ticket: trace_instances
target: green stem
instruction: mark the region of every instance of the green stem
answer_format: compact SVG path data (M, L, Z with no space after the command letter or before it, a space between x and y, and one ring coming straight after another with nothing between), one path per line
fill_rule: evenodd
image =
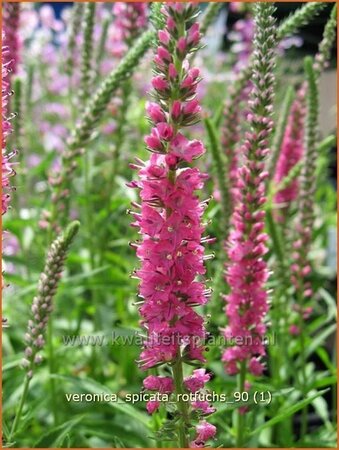
M278 224L274 221L272 213L272 203L269 201L266 211L266 224L272 241L273 249L277 259L277 265L276 274L280 282L280 286L276 290L275 301L273 305L273 310L272 319L276 322L273 328L278 333L278 345L283 344L282 354L286 352L286 348L283 341L279 338L285 338L285 332L280 333L280 323L283 322L283 325L287 323L287 311L282 301L281 300L285 294L289 284L286 273L286 269L285 252L281 230ZM274 352L280 361L281 352ZM274 367L277 375L279 372L279 367Z
M177 406L180 416L178 424L178 428L179 448L189 448L188 433L188 427L189 423L188 416L188 403L182 400L182 396L185 392L183 382L183 372L182 361L179 356L178 359L172 368Z
M269 234L272 240L273 248L276 258L276 273L279 283L274 294L271 311L272 327L273 332L277 335L277 345L270 345L269 350L270 364L274 386L277 390L281 388L283 383L289 381L282 380L281 369L282 365L288 363L289 359L287 348L286 335L287 331L288 315L287 300L286 294L289 286L289 271L286 270L285 256L286 252L282 243L283 242L281 228L274 220L272 214L272 202L269 200L266 212L266 221ZM276 414L280 406L280 402L278 397L272 404L272 409ZM274 436L278 439L281 431L279 426L275 425L272 431Z
M11 443L15 436L21 417L23 409L26 399L28 391L29 385L31 379L26 375L24 380L24 384L23 391L17 411L15 417L10 434L8 438L8 442Z
M95 257L96 251L96 246L94 237L95 235L95 223L93 219L94 215L92 210L91 195L91 184L90 169L91 165L89 156L89 150L86 146L84 156L83 173L83 177L85 196L85 210L86 218L87 240L87 246L89 253L89 258L90 270L93 271L96 269L96 261ZM94 287L90 292L91 300L95 308L94 315L94 331L99 331L101 323L100 310L100 300L98 294L98 290ZM92 346L91 359L91 366L93 369L93 376L96 376L97 370L99 366L97 359L98 354L94 345Z
M245 440L245 429L246 423L245 425L246 419L245 414L241 413L239 409L238 408L237 415L236 442L236 446L237 448L241 448L243 447L243 443ZM238 378L238 392L243 393L245 389L246 369L246 361L242 361L241 363L240 372Z
M204 122L207 132L209 139L211 152L219 188L221 200L221 204L222 216L221 225L222 229L221 231L223 239L227 239L230 224L229 224L231 213L231 208L230 189L229 185L228 178L225 171L226 162L224 160L224 156L220 148L219 141L216 130L211 120L205 117Z
M110 24L111 18L106 18L103 23L102 28L99 44L97 49L96 58L96 75L100 77L100 66L103 58L105 54L105 46L107 39L108 32L108 28Z
M107 212L107 216L109 216L110 210L111 198L113 194L113 190L115 186L116 176L119 171L119 166L121 151L125 138L125 127L127 122L126 117L130 102L129 97L132 89L132 85L129 79L122 86L122 92L121 96L122 100L122 105L120 109L120 113L118 119L118 123L117 128L114 134L115 138L115 146L109 176L107 190L107 204L106 208Z
M88 147L86 147L84 155L83 177L84 181L85 201L85 209L87 225L88 239L88 245L90 257L90 262L92 271L95 267L95 246L93 240L93 218L91 204L91 194L90 171L90 167L91 165L89 159L89 154Z
M338 389L337 384L334 384L332 388L332 419L334 424L338 423L337 422L337 406L336 408L337 402L337 397ZM334 367L337 367L337 343L335 339L332 351L332 363Z
M275 133L273 139L271 153L271 157L268 163L268 171L269 173L268 182L273 178L275 173L276 167L278 161L283 140L290 111L294 97L294 90L292 86L289 86L287 89L286 94L282 103L280 106L281 110L277 123Z
M300 348L301 368L302 384L301 389L304 400L307 394L307 379L306 366L307 358L306 360L305 331L305 324L302 312L300 312L299 326L300 328ZM302 442L306 436L308 425L308 404L302 409L301 416L301 427L300 436ZM301 292L299 295L299 304L302 310L303 301Z
M48 361L50 377L49 384L50 382L50 389L51 397L52 411L54 419L54 425L58 425L59 421L58 418L58 409L56 399L57 399L56 388L56 383L53 377L55 373L54 355L53 338L53 318L51 314L48 321L47 330L47 341L48 357Z
M303 408L302 412L301 421L301 431L300 438L301 436L301 441L303 441L305 436L307 432L308 422L308 405L307 405Z
M95 22L95 16L96 2L91 2L89 3L85 3L84 11L83 32L83 43L81 63L81 71L79 99L82 107L82 112L84 109L89 96L90 90L90 86L92 78L92 65L93 43L93 33Z
M269 232L269 234L272 240L273 248L279 262L279 266L283 267L285 266L284 261L284 249L282 243L281 233L279 231L273 218L271 209L271 205L268 205L266 211L266 217L267 225Z

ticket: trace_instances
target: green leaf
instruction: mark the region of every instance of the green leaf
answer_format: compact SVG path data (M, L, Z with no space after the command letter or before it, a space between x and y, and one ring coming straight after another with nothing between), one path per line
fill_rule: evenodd
M316 411L318 415L328 427L329 423L329 416L328 405L324 398L320 396L319 396L312 401L312 405ZM310 394L314 393L314 391L310 391Z
M79 389L84 390L90 393L95 394L103 392L103 393L112 394L112 393L107 387L102 385L94 380L90 378L82 379L69 376L56 375L52 375L53 378L59 379L73 384L79 388ZM133 418L133 420L137 420L147 427L149 423L148 416L142 413L121 399L119 399L119 402L107 402L107 405Z
M318 397L319 397L329 390L328 389L320 391L316 394L297 403L288 407L284 407L283 412L277 414L274 417L258 427L249 434L252 436L259 433L265 429L274 425L284 420L288 417L292 415L314 401Z
M332 324L332 325L327 327L317 335L313 337L309 345L306 350L306 357L309 357L312 353L316 351L317 349L327 338L328 337L334 333L337 327L336 324Z
M292 103L294 99L294 89L292 86L288 86L283 100L280 106L280 110L273 138L272 145L271 154L271 158L269 162L269 167L268 171L270 176L269 179L271 180L274 175L282 144L287 123Z
M79 416L58 426L51 429L37 440L33 446L35 448L60 448L67 436L75 426L83 420L84 416Z
M336 301L334 297L326 290L324 288L320 288L318 292L327 305L328 315L331 318L336 318L337 316L337 310Z
M330 372L335 374L336 372L336 365L332 363L332 362L328 353L323 347L319 347L316 351L317 354Z
M84 272L86 273L77 274L72 276L66 277L64 277L60 283L60 288L61 288L66 285L69 285L75 282L83 279L87 280L89 279L94 275L105 271L111 267L108 265L89 271ZM37 287L37 280L35 283L31 284L17 292L16 294L16 298L21 298L32 292L35 292Z
M229 224L229 220L231 212L230 207L230 198L228 180L227 175L225 172L225 160L224 155L221 150L219 140L218 133L213 122L209 118L205 118L204 123L209 140L209 149L211 153L216 174L221 198L222 219L221 222L222 231L227 235Z

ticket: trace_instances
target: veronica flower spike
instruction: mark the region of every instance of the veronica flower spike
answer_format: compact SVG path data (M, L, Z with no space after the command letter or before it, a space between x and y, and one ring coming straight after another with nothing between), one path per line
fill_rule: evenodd
M234 228L231 232L228 243L228 258L226 280L230 288L230 294L225 297L228 322L224 335L228 342L235 340L236 344L228 347L222 357L226 371L230 375L239 374L239 392L245 391L248 386L246 378L248 372L255 376L261 376L265 367L262 359L266 354L263 342L263 337L266 330L265 319L268 309L268 298L265 283L268 277L268 271L264 256L267 251L266 244L268 237L264 232L264 220L265 214L263 207L266 201L265 192L265 180L268 174L265 170L265 161L269 150L268 145L273 127L272 114L274 78L273 71L275 60L275 31L273 14L276 8L270 3L257 3L254 5L255 21L254 55L252 81L253 85L249 104L250 110L247 119L250 125L242 150L244 157L243 165L238 170L238 199L232 218ZM239 421L237 425L237 447L242 447L244 436L244 427L243 420L246 409L242 407L239 411Z
M10 160L14 153L8 153L6 146L8 137L12 131L12 127L8 111L8 107L10 92L10 85L8 77L9 72L11 69L10 50L7 46L2 46L2 55L3 59L2 70L2 100L1 104L2 108L2 177L2 215L7 212L9 206L10 196L9 192L10 188L10 182L9 177L14 174ZM4 33L2 36L4 41Z
M186 363L204 363L204 341L206 334L203 317L196 312L194 308L207 302L210 292L205 286L203 278L205 272L204 261L210 257L205 255L202 243L210 240L202 237L204 230L201 218L207 203L200 200L195 191L202 189L206 175L190 165L205 152L203 142L189 139L183 134L183 129L199 121L200 106L196 96L197 86L200 80L200 70L190 66L190 57L199 47L200 35L199 26L197 22L198 8L191 3L168 3L161 9L167 21L165 27L158 32L159 43L154 56L153 101L147 104L147 113L152 125L151 133L145 137L145 143L152 154L146 164L139 160L133 167L138 169L139 180L130 185L139 188L141 200L140 211L131 213L136 219L133 225L140 229L141 240L134 244L142 267L134 273L140 280L139 294L142 304L140 308L141 323L147 334L147 339L139 361L140 367L144 370L161 366L168 366L172 373L171 377L148 376L144 382L144 387L149 390L168 393L173 396L176 407L174 418L179 447L203 447L208 439L215 435L216 428L205 420L205 416L214 411L213 407L206 402L191 402L182 400L182 394L201 391L211 376L203 369L197 369L186 376ZM161 402L149 402L147 408L149 413L153 413L161 406ZM199 418L194 435L191 430L195 419Z

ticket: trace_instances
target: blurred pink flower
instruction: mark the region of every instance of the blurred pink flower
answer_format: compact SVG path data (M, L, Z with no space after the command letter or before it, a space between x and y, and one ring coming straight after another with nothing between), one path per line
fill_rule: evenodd
M205 442L210 439L214 437L216 433L216 427L213 425L204 420L198 424L196 428L197 434L194 440L190 445L191 448L198 447L203 447Z
M293 103L288 121L279 156L274 177L275 184L277 185L288 175L291 170L301 159L304 153L304 147L305 115L306 111L305 104L305 91L303 88L298 91L297 97ZM273 199L279 207L276 215L279 221L286 219L286 211L294 200L298 197L298 180L295 179L287 186L283 189L278 191Z
M139 35L146 26L147 22L147 10L148 6L147 3L142 3L134 2L136 3L115 2L113 8L114 19L112 26L110 29L109 38L107 45L112 54L117 57L121 57L126 51L132 40Z
M18 64L20 60L20 51L21 43L18 32L20 16L20 3L13 3L5 2L3 5L3 46L9 50L3 54L3 65L10 63L10 70L7 69L5 73L3 73L3 78L7 79L10 87L11 83L11 79L13 75L17 73L18 69Z

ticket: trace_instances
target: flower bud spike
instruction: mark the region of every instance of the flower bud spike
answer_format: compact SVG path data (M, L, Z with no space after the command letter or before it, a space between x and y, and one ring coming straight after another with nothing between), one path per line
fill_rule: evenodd
M27 330L25 337L26 342L34 342L34 347L32 351L31 346L26 346L25 355L29 363L25 368L27 373L29 371L33 374L37 353L42 349L45 343L44 335L52 305L53 297L55 295L68 250L75 237L78 232L80 224L77 220L67 226L63 233L59 235L51 245L46 260L44 271L41 273L36 297L34 297L32 309L34 308L32 319L29 320ZM36 329L40 329L40 334L36 337Z

